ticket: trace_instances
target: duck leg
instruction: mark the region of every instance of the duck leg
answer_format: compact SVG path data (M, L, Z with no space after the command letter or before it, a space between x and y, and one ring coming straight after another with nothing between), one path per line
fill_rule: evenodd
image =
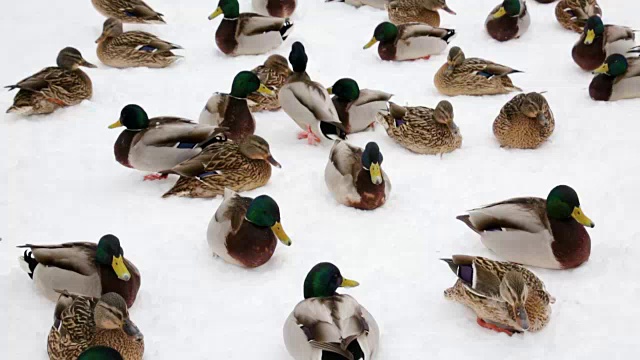
M514 332L504 328L502 328L496 325L489 323L478 317L477 320L478 325L479 325L484 328L485 328L501 333L505 333L510 336L511 336L515 333Z
M168 174L165 174L156 173L152 174L149 174L143 177L144 181L151 181L160 180L168 178Z
M298 133L298 139L307 139L309 145L313 145L316 143L320 143L321 141L312 131L310 125L307 125L307 130L302 132Z

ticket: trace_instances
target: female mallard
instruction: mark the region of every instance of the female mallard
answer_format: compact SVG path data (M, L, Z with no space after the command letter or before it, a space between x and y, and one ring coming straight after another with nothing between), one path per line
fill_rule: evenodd
M325 169L325 183L335 199L341 204L363 210L373 210L383 205L388 198L391 188L391 184L387 175L381 168L383 157L376 142L369 142L364 149L350 145L344 141L336 141L330 152L329 159Z
M630 28L616 25L604 25L599 16L593 16L588 19L581 36L572 49L572 55L574 62L580 66L583 70L593 71L605 62L607 55L619 53L623 54L633 47L635 39L634 31Z
M266 15L274 17L284 18L288 18L293 14L296 8L296 0L252 0L253 9L258 13L262 15Z
M463 215L456 217L479 234L484 245L506 260L522 264L551 269L565 269L577 267L589 259L591 248L591 239L583 226L595 227L594 223L582 212L577 194L570 186L560 185L551 190L546 200L534 197L514 198L469 211L469 215Z
M165 22L163 18L164 15L155 11L142 0L92 0L92 3L95 9L104 16L116 18L126 23L164 24Z
M258 77L261 83L275 93L275 96L267 96L257 90L248 95L250 112L269 111L276 111L281 108L278 96L280 88L284 85L287 79L292 73L287 59L282 56L274 54L268 57L264 64L257 67L252 70Z
M504 0L503 3L495 7L490 13L486 19L485 23L485 27L490 36L495 39L502 42L517 38L524 34L530 25L531 20L524 0Z
M379 9L384 10L385 8L385 3L389 0L326 0L326 2L343 2L347 4L355 7L358 8L362 6L370 6Z
M379 344L379 329L375 320L368 311L351 296L335 293L339 287L352 287L359 286L358 282L344 278L337 267L330 263L319 263L312 268L306 277L304 283L304 300L297 304L285 322L283 334L285 345L290 355L296 360L336 359L358 359L369 360L374 358Z
M382 60L397 61L424 59L429 59L431 55L438 54L444 51L455 34L455 30L434 27L420 23L410 23L397 26L389 22L383 22L376 27L373 38L363 48L368 49L379 41L378 54Z
M476 95L474 96L505 94L516 91L523 91L514 85L508 75L521 72L512 68L479 58L472 58L466 59L462 50L458 47L452 47L448 55L447 62L438 70L434 77L434 83L439 92L445 95L451 96L464 95Z
M199 117L199 123L226 128L226 135L233 140L239 141L254 133L256 125L255 120L249 108L247 100L247 96L253 92L257 91L268 96L275 96L275 94L261 82L257 75L249 71L242 71L234 77L230 94L218 93L214 93L208 100Z
M211 198L223 194L226 187L235 191L248 191L265 185L271 177L271 166L282 167L271 155L269 145L263 138L255 135L247 136L242 142L227 141L223 142L216 141L205 147L201 153L171 169L170 172L181 176L174 186L162 196L177 196L199 198Z
M215 36L216 43L219 49L224 53L231 56L244 55L255 55L265 53L280 46L288 36L293 26L289 19L264 16L252 13L240 13L239 8L238 0L220 0L217 8L209 17L210 21L221 14L225 15L217 30Z
M319 143L323 140L330 141L337 139L346 139L346 133L335 108L327 91L321 84L312 81L306 71L308 59L303 45L299 42L294 42L289 56L289 60L293 68L293 72L279 92L279 100L283 110L289 115L303 131L298 135L298 139L307 138L309 144Z
M640 98L640 57L628 58L619 54L615 54L608 57L603 65L594 71L598 75L594 77L589 87L590 98L599 101L614 101L624 99ZM637 50L631 52L640 52L640 46Z
M390 21L397 25L416 22L426 24L435 27L440 27L440 16L437 10L443 10L452 15L456 15L456 13L448 7L445 0L389 0L386 5L386 7Z
M193 157L202 151L200 144L213 136L222 136L222 130L212 126L198 124L188 120L176 117L156 117L149 119L147 113L139 105L129 104L121 110L120 118L108 127L111 129L126 126L114 144L114 152L116 160L124 166L142 171L161 172L172 168L180 163ZM145 180L154 180L168 176L153 174L145 176Z
M416 107L403 107L392 102L388 102L388 114L378 113L378 119L386 130L387 134L397 143L411 151L421 154L440 154L452 152L461 146L462 138L458 127L453 120L454 115L452 105L447 101L440 101L435 109L420 106Z
M553 114L545 98L540 93L532 92L527 94L519 94L512 99L501 109L500 113L493 123L493 132L500 143L502 147L507 147L525 149L534 149L538 147L550 137L554 130L555 122Z
M74 360L83 358L78 356L85 350L93 346L97 346L110 348L120 354L124 360L141 360L144 352L144 339L142 334L135 324L130 320L128 310L124 299L118 294L113 292L107 293L98 298L73 294L64 289L60 294L55 310L54 323L50 330L47 341L47 349L50 360ZM95 349L91 352L99 351ZM104 349L100 352L108 351ZM85 358L88 354L84 353Z
M585 25L588 19L593 16L602 16L602 11L596 0L562 0L556 5L555 14L556 18L560 25L566 29L582 34Z
M109 18L104 22L102 35L95 41L98 45L97 50L97 56L103 63L109 66L119 68L138 67L163 68L169 66L181 57L173 53L171 50L182 49L181 46L161 40L156 35L141 31L133 31L123 32L123 25L121 21L115 18Z
M102 346L93 346L82 352L76 360L123 360L121 354L116 350L110 347Z
M243 197L228 188L224 190L224 199L210 221L207 232L208 243L214 254L229 263L248 268L254 268L263 265L272 257L277 244L276 237L286 246L290 246L292 242L281 226L280 210L278 205L270 196L262 195L255 198Z
M544 284L537 276L527 269L514 263L494 261L486 258L462 255L455 255L450 259L443 259L457 276L458 280L455 285L444 292L446 298L462 304L470 308L476 313L478 325L498 332L502 332L510 335L526 331L535 332L545 327L550 320L551 310L550 305L556 301L546 290Z
M92 97L92 83L89 77L78 66L96 68L96 66L86 61L78 50L68 46L60 51L57 58L57 67L48 67L14 85L6 86L10 91L17 88L19 90L14 99L13 105L8 109L6 113L16 113L24 115L49 114L62 107L72 106Z
M393 95L382 91L365 89L360 89L356 81L349 78L344 78L337 81L331 88L327 89L329 94L334 94L332 100L341 122L348 134L363 131L371 127L375 122L376 116L379 111L386 108L386 104Z
M35 245L29 244L18 246L20 248L29 248L19 259L21 265L42 292L53 301L58 297L56 289L65 289L72 292L88 296L97 297L109 292L115 292L119 294L125 299L128 306L132 306L135 300L140 286L141 278L139 271L132 263L123 257L123 251L118 238L113 235L105 235L99 240L98 244L87 242L64 243L59 245Z

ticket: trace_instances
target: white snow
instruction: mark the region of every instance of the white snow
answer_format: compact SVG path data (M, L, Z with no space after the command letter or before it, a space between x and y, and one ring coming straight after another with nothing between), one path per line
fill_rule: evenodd
M16 262L18 244L96 241L108 232L120 237L127 257L137 265L143 276L141 291L130 314L145 336L145 359L288 359L281 333L285 319L302 296L302 282L308 270L319 261L332 261L345 276L360 281L360 287L343 291L353 296L373 314L382 329L379 359L475 358L572 359L637 358L640 285L640 233L637 228L639 195L639 99L597 104L587 96L591 74L582 71L571 61L570 50L578 35L559 27L553 14L556 3L545 5L528 1L533 24L523 38L502 44L491 39L483 28L484 18L499 0L448 1L458 16L443 14L443 26L455 28L459 34L453 41L470 57L481 57L526 71L511 78L526 91L545 91L556 118L556 130L548 143L534 151L502 150L493 136L491 124L502 106L514 95L450 98L463 138L462 148L442 157L412 154L390 140L379 125L375 131L349 136L352 143L361 146L372 140L379 144L385 160L382 166L395 186L385 207L367 213L338 205L325 187L323 173L330 146L313 147L295 137L300 128L282 112L256 115L258 133L270 142L273 155L284 167L275 170L268 185L244 195L270 194L280 205L283 225L294 242L289 249L279 244L274 257L263 267L247 271L212 257L206 241L207 224L221 201L160 197L177 179L143 183L143 173L126 168L115 162L112 146L120 131L107 129L125 104L138 103L152 116L175 115L195 119L213 91L229 91L234 74L260 64L267 56L226 57L216 48L213 36L220 20L206 21L217 5L215 0L148 0L149 5L166 15L167 26L125 25L125 30L144 29L185 47L185 60L168 69L112 69L98 63L94 43L102 29L103 18L85 1L19 1L2 11L0 30L3 34L0 84L10 85L54 62L59 49L72 45L99 68L86 70L95 85L93 99L47 116L23 117L3 114L0 126L3 150L1 186L6 197L0 197L0 248L0 319L3 329L0 344L2 359L47 359L46 341L55 305L41 296ZM440 258L459 253L496 257L483 247L477 235L454 218L468 209L514 196L546 196L553 186L567 183L577 190L584 210L598 226L588 230L593 240L591 261L572 271L535 270L556 300L550 325L541 332L508 337L476 326L473 312L443 298L443 291L454 283L454 276ZM309 56L308 74L328 87L340 77L353 77L363 86L396 94L393 100L401 104L434 106L443 98L433 86L433 75L446 59L446 53L424 61L397 63L380 61L375 48L362 50L377 24L387 18L383 11L315 0L302 0L293 19L297 24L292 36L275 52L287 56L294 40L303 41ZM601 0L605 22L639 28L640 1ZM0 96L1 111L10 106L14 92ZM241 11L251 11L249 0L242 0Z

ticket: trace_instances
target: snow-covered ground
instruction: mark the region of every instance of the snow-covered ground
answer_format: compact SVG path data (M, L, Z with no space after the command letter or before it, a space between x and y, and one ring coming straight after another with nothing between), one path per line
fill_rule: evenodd
M121 107L131 102L143 106L150 116L175 115L195 119L212 91L228 91L234 74L262 63L266 56L226 57L216 48L213 35L220 20L206 20L217 5L214 0L148 0L153 7L166 15L167 26L125 25L125 29L144 29L185 47L185 60L168 69L112 69L98 63L94 41L100 35L103 19L88 1L18 1L0 15L4 54L0 59L0 84L9 85L53 63L60 48L74 46L100 68L85 70L93 80L94 95L91 101L44 116L25 118L3 114L0 126L3 148L1 185L7 197L0 198L0 234L0 318L3 328L0 344L3 359L47 359L46 339L55 305L41 296L17 264L18 244L97 240L110 232L120 237L127 257L137 265L143 276L142 287L130 314L146 337L146 359L288 359L282 338L283 321L302 296L302 282L308 270L319 261L335 262L345 276L358 280L362 286L345 291L357 298L377 319L383 335L378 359L473 358L572 359L634 358L638 355L640 233L637 229L640 166L637 160L640 99L603 104L590 101L587 90L591 75L578 69L569 53L578 35L561 28L554 18L554 6L528 1L533 24L521 39L498 44L482 28L486 16L498 0L448 1L458 16L444 14L442 26L455 28L459 35L452 41L470 56L485 58L525 71L511 78L526 91L545 91L556 118L556 130L548 143L534 151L502 150L493 136L491 124L502 106L514 95L450 98L463 138L462 148L442 157L414 155L393 142L382 129L350 136L350 142L363 146L369 141L377 141L385 158L383 166L394 186L386 206L370 213L339 206L327 191L322 176L330 147L312 147L296 138L297 126L282 112L257 115L257 133L269 141L273 154L284 168L275 170L268 185L245 195L269 194L280 204L283 226L294 242L289 249L279 245L269 264L254 270L241 269L212 258L205 239L207 225L220 201L160 197L176 180L142 182L143 173L124 168L114 160L112 146L120 131L106 128L118 118ZM509 337L477 327L472 311L444 299L442 291L454 283L455 277L439 258L459 253L496 257L483 247L476 235L454 217L467 209L509 197L528 195L545 197L552 187L567 183L577 190L584 210L598 226L589 230L593 241L591 261L572 271L534 270L557 299L549 326L540 332ZM433 87L433 75L446 59L446 53L424 61L397 63L380 61L375 49L361 50L387 13L371 8L355 9L344 4L302 0L293 19L297 24L292 36L276 53L288 55L292 41L303 41L309 56L308 74L328 87L340 77L354 77L362 87L392 92L399 104L434 106L442 98ZM639 1L601 0L605 22L638 27ZM14 92L0 96L2 112L10 105ZM250 12L250 1L242 0L241 10Z

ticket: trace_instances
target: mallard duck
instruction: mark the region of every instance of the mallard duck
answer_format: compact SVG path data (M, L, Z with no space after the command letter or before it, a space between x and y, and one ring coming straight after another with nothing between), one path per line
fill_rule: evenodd
M233 56L244 55L255 55L265 53L280 46L289 35L293 27L293 23L287 18L269 17L251 13L240 13L239 8L238 0L220 0L217 8L209 17L209 21L224 13L224 17L217 30L215 36L216 43L219 49L225 54Z
M640 98L640 57L626 58L623 55L615 54L608 57L603 65L594 71L598 75L594 77L589 87L590 98L599 101L614 101L623 99ZM640 52L640 47L634 52Z
M287 18L291 16L294 12L296 8L296 0L252 0L253 9L259 14L266 15L274 17Z
M270 55L264 63L251 71L259 77L261 83L275 93L275 96L269 96L259 92L255 91L248 95L250 112L269 111L276 111L281 108L278 96L280 88L284 85L287 79L292 73L288 63L287 59L279 55Z
M126 127L119 136L114 145L114 154L117 161L124 166L143 171L149 171L158 173L172 168L180 163L193 157L202 151L201 143L213 136L223 137L222 130L212 126L198 124L183 118L163 116L150 119L142 107L134 104L128 104L121 111L120 117L115 123L108 125L110 129L121 127ZM167 178L166 174L160 175L152 174L144 177L148 180L154 180L160 178Z
M326 0L326 2L343 2L347 4L355 7L358 8L362 6L370 6L379 9L384 10L385 8L385 3L389 0Z
M220 93L214 93L208 100L199 117L199 123L227 128L226 134L230 139L239 141L254 133L256 125L255 120L250 110L247 100L247 96L255 91L268 96L275 96L274 92L261 83L257 75L249 71L242 71L234 77L230 94Z
M635 39L634 31L630 28L616 25L604 25L599 16L593 16L588 19L581 36L572 49L572 55L574 62L580 66L583 70L592 71L604 63L608 55L619 53L623 54L633 47Z
M319 263L312 268L306 277L304 283L304 300L297 304L285 322L283 334L285 345L290 355L296 360L336 359L364 359L368 360L374 358L379 344L379 329L375 320L367 310L352 297L348 295L335 293L339 287L348 288L358 286L358 282L344 278L337 267L330 263Z
M596 0L562 0L556 5L555 14L556 18L562 27L569 30L580 33L583 33L583 29L589 17L594 16L602 16L602 11Z
M123 298L116 293L112 292L107 293L98 298L74 294L65 291L59 291L60 295L55 309L54 323L50 330L47 341L47 348L50 360L76 360L81 353L92 346L105 346L116 350L124 360L141 360L144 352L144 338L137 326L130 319L126 304ZM84 357L89 356L85 352Z
M546 290L544 284L537 276L527 269L514 263L494 261L486 258L462 255L455 255L450 259L443 259L457 276L458 280L455 285L445 291L445 298L462 304L472 309L477 314L477 323L481 326L499 332L507 333L510 337L513 333L520 333L525 331L534 332L538 331L545 327L550 320L551 310L550 305L556 301Z
M440 101L434 109L420 106L416 107L403 107L392 102L388 102L387 114L380 112L377 118L386 130L387 134L397 143L411 151L421 154L440 154L452 152L461 146L462 138L459 129L454 120L453 106L447 101Z
M476 96L504 94L516 91L523 91L514 85L508 75L521 72L512 68L479 58L472 58L466 59L462 50L458 47L452 47L448 55L447 62L438 70L434 77L434 83L439 92L447 96L470 95Z
M444 51L455 34L455 30L434 27L420 23L410 23L397 26L389 22L383 22L376 27L373 38L363 48L368 49L379 41L378 54L382 60L397 61L424 59L429 59L431 55L438 54Z
M164 24L165 24L163 17L164 15L155 11L142 0L91 0L95 9L104 16L116 18L126 23Z
M341 204L363 210L373 210L383 205L388 198L391 188L391 184L387 175L381 168L383 157L376 142L369 142L364 149L350 145L344 141L336 141L330 152L329 160L325 168L325 182L332 195Z
M171 50L182 49L181 46L162 40L150 33L139 31L133 31L123 32L123 26L120 20L113 18L109 18L104 22L102 35L95 41L98 45L97 50L97 56L103 63L109 66L119 68L137 67L142 66L153 68L163 68L169 66L181 57L173 53Z
M527 94L519 94L512 99L501 109L500 113L493 123L493 132L502 147L507 147L525 149L534 149L538 147L550 137L554 130L555 126L555 122L553 114L544 96L536 92L532 92Z
M327 89L329 94L334 94L332 101L338 114L340 120L348 134L363 131L371 127L375 122L376 115L380 110L385 108L387 102L393 95L382 91L365 89L360 89L358 84L355 80L348 78L343 78L335 82L333 86Z
M282 167L271 155L269 145L263 138L255 135L247 136L242 142L227 141L223 142L216 141L205 147L201 153L171 169L169 172L181 176L174 186L162 196L177 196L199 198L211 198L223 194L225 188L237 191L248 191L265 185L271 177L271 166Z
M123 360L121 354L116 350L110 347L102 346L93 346L82 352L76 360Z
M306 138L309 144L332 141L339 138L346 139L346 133L344 127L341 123L336 110L326 89L320 84L311 80L306 71L308 59L303 45L299 42L294 42L289 56L289 60L293 68L293 72L279 92L279 100L283 110L289 115L303 131L299 134L298 139Z
M583 226L594 227L594 223L582 212L577 194L570 186L560 185L551 190L546 200L536 197L514 198L469 211L467 215L463 215L456 217L479 234L484 245L506 260L526 265L552 269L564 269L577 267L588 260L591 250L591 241L589 235Z
M397 25L416 22L426 24L435 27L440 27L440 16L437 10L443 10L452 15L456 15L456 13L448 7L446 0L389 0L386 5L386 9L391 22Z
M57 58L57 67L48 67L14 85L6 86L9 90L20 89L14 98L13 105L5 112L10 113L15 113L23 115L48 114L53 112L59 108L75 105L92 96L92 83L87 74L80 70L79 66L96 68L96 66L86 61L78 50L68 46L60 51Z
M224 191L224 199L210 221L207 232L208 243L214 254L220 257L226 262L240 266L250 268L258 267L266 263L272 256L277 245L276 236L285 246L290 246L292 242L281 226L280 210L278 204L270 197L266 195L259 196L254 199L249 197L243 197L227 187Z
M75 242L56 245L35 245L29 244L18 246L18 248L28 248L19 259L21 266L33 280L37 286L50 300L55 300L58 296L56 289L64 289L87 296L97 297L109 292L115 292L119 294L125 299L128 306L132 306L135 300L140 286L141 278L140 273L133 263L123 257L123 250L117 237L109 234L102 237L97 244L89 242Z
M488 16L485 21L485 27L490 36L495 39L502 42L518 38L526 32L530 25L531 19L524 0L504 0L503 3L495 7Z

